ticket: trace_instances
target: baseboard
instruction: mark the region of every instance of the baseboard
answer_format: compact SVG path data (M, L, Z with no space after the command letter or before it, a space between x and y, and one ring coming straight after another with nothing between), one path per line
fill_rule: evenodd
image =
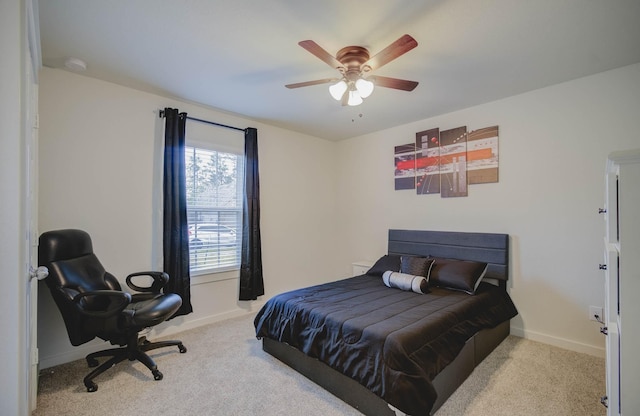
M206 325L250 314L255 314L262 307L265 302L253 301L250 309L237 309L218 314L190 320L188 315L183 317L175 318L174 320L183 319L177 325L171 323L174 321L168 321L166 326L162 324L154 328L149 332L148 337L152 339L171 336L187 330L194 329Z
M153 339L154 338L172 336L181 332L214 323L254 313L262 307L265 302L253 302L250 309L239 309L192 320L186 320L178 325L173 325L158 329L153 329L148 336ZM511 326L510 333L515 336L594 356L604 358L606 353L604 348L577 342L562 338ZM41 358L39 362L40 370L80 359L93 352L112 347L108 342L102 343L93 343L76 347L57 355Z
M102 343L95 343L87 344L76 347L70 347L71 349L62 353L46 357L41 357L38 364L40 371L59 365L84 358L87 354L109 348L113 348L114 346L107 342Z
M511 335L520 337L547 344L561 348L602 358L605 358L605 348L582 343L533 331L523 329L511 326L510 331Z
M159 327L154 328L146 335L152 340L162 337L172 336L184 331L210 324L250 314L255 314L263 306L266 301L253 301L247 309L237 309L218 314L195 319L189 319L189 314L183 317L179 317L159 325ZM39 363L39 369L41 370L80 359L93 352L109 348L115 347L107 342L100 343L96 341L76 347L72 347L69 351L47 357L41 357Z

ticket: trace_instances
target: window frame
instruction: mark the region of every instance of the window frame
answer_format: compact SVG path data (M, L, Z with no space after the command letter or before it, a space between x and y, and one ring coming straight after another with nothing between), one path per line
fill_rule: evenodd
M188 136L185 144L186 148L193 148L224 153L233 154L238 157L237 180L239 184L237 191L239 200L242 200L244 189L244 153L242 145L237 147L220 144L209 141L195 140L190 140ZM191 267L191 258L189 263L191 281L191 285L195 285L204 283L234 279L239 279L240 261L238 257L238 264L231 266L220 267L194 271ZM236 230L238 256L241 252L242 214L242 205L237 209L240 215L239 230ZM193 224L188 223L189 227ZM232 207L230 210L235 211ZM189 207L187 209L189 213Z

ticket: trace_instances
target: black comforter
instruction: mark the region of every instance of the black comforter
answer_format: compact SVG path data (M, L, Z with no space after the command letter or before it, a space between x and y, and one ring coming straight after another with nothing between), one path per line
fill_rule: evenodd
M517 315L517 311L505 290L483 282L474 295L433 287L430 294L419 294L386 287L380 278L364 275L330 283L297 290L277 295L268 301L255 318L256 336L269 338L286 343L317 359L358 382L393 406L410 415L428 415L437 396L430 381L454 359L469 338L483 328L490 328Z

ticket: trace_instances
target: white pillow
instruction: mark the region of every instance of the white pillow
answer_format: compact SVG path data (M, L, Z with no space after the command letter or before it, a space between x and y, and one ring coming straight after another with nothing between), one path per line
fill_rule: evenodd
M412 291L423 294L425 293L429 293L427 279L423 276L418 276L396 272L390 271L383 272L382 278L385 285L392 288L396 288L407 291Z

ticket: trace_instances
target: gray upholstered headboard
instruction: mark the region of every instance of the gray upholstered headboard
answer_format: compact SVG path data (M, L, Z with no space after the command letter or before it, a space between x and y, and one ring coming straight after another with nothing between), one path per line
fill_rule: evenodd
M407 230L389 229L388 254L395 254L416 255L452 258L485 262L489 265L485 277L499 280L501 286L507 281L509 274L509 234L431 231Z

